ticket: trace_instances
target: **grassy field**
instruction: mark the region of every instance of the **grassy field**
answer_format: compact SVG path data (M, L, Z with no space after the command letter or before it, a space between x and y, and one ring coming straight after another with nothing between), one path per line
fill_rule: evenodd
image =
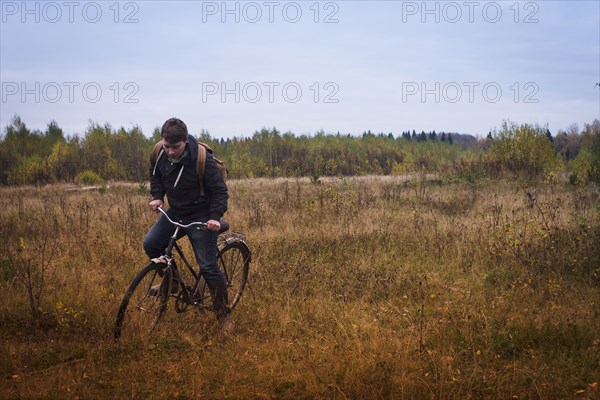
M321 398L326 399L599 399L600 393L600 196L598 190L555 183L523 184L512 182L468 184L433 180L366 177L353 179L322 179L318 185L307 180L249 180L229 182L231 201L227 217L235 231L244 232L253 253L249 285L234 314L237 326L234 336L222 339L210 316L190 314L176 315L171 306L160 331L146 341L115 342L111 337L116 310L129 281L146 262L140 242L158 216L147 210L148 191L134 184L116 184L99 191L69 191L66 186L0 188L1 275L0 284L0 398L119 399Z

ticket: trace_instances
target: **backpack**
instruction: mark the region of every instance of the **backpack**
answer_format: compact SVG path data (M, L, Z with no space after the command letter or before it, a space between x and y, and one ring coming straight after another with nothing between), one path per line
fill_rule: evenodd
M199 178L200 190L200 194L204 197L204 185L203 181L206 158L206 151L213 155L213 149L207 144L199 141L198 146L198 153L196 170ZM151 162L154 164L153 176L156 169L156 164L164 152L163 146L163 139L155 144L150 157ZM226 181L228 171L223 161L213 157L222 176L224 181Z

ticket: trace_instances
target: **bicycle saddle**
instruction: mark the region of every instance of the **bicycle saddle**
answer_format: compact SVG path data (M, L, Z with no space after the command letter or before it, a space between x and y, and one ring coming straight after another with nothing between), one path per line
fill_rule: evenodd
M219 229L218 234L220 234L227 231L229 229L229 225L227 221L226 220L221 218L219 222L221 227L220 226L220 231Z

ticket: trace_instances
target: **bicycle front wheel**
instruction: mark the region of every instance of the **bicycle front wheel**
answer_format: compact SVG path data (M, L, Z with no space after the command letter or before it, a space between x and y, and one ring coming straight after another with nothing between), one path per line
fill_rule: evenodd
M165 264L150 263L136 276L130 285L122 301L118 310L114 330L114 337L118 339L123 336L141 338L148 336L154 329L159 320L167 308L167 302L169 297L172 273L170 269L165 269Z

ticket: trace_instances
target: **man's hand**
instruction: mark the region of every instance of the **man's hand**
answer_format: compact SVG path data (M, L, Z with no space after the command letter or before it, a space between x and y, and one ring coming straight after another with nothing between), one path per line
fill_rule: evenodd
M207 228L212 231L214 232L218 232L220 230L221 226L220 222L215 220L209 220L207 223Z
M156 210L160 207L163 207L164 205L163 201L159 199L155 199L149 203L149 206L152 211L158 211Z

